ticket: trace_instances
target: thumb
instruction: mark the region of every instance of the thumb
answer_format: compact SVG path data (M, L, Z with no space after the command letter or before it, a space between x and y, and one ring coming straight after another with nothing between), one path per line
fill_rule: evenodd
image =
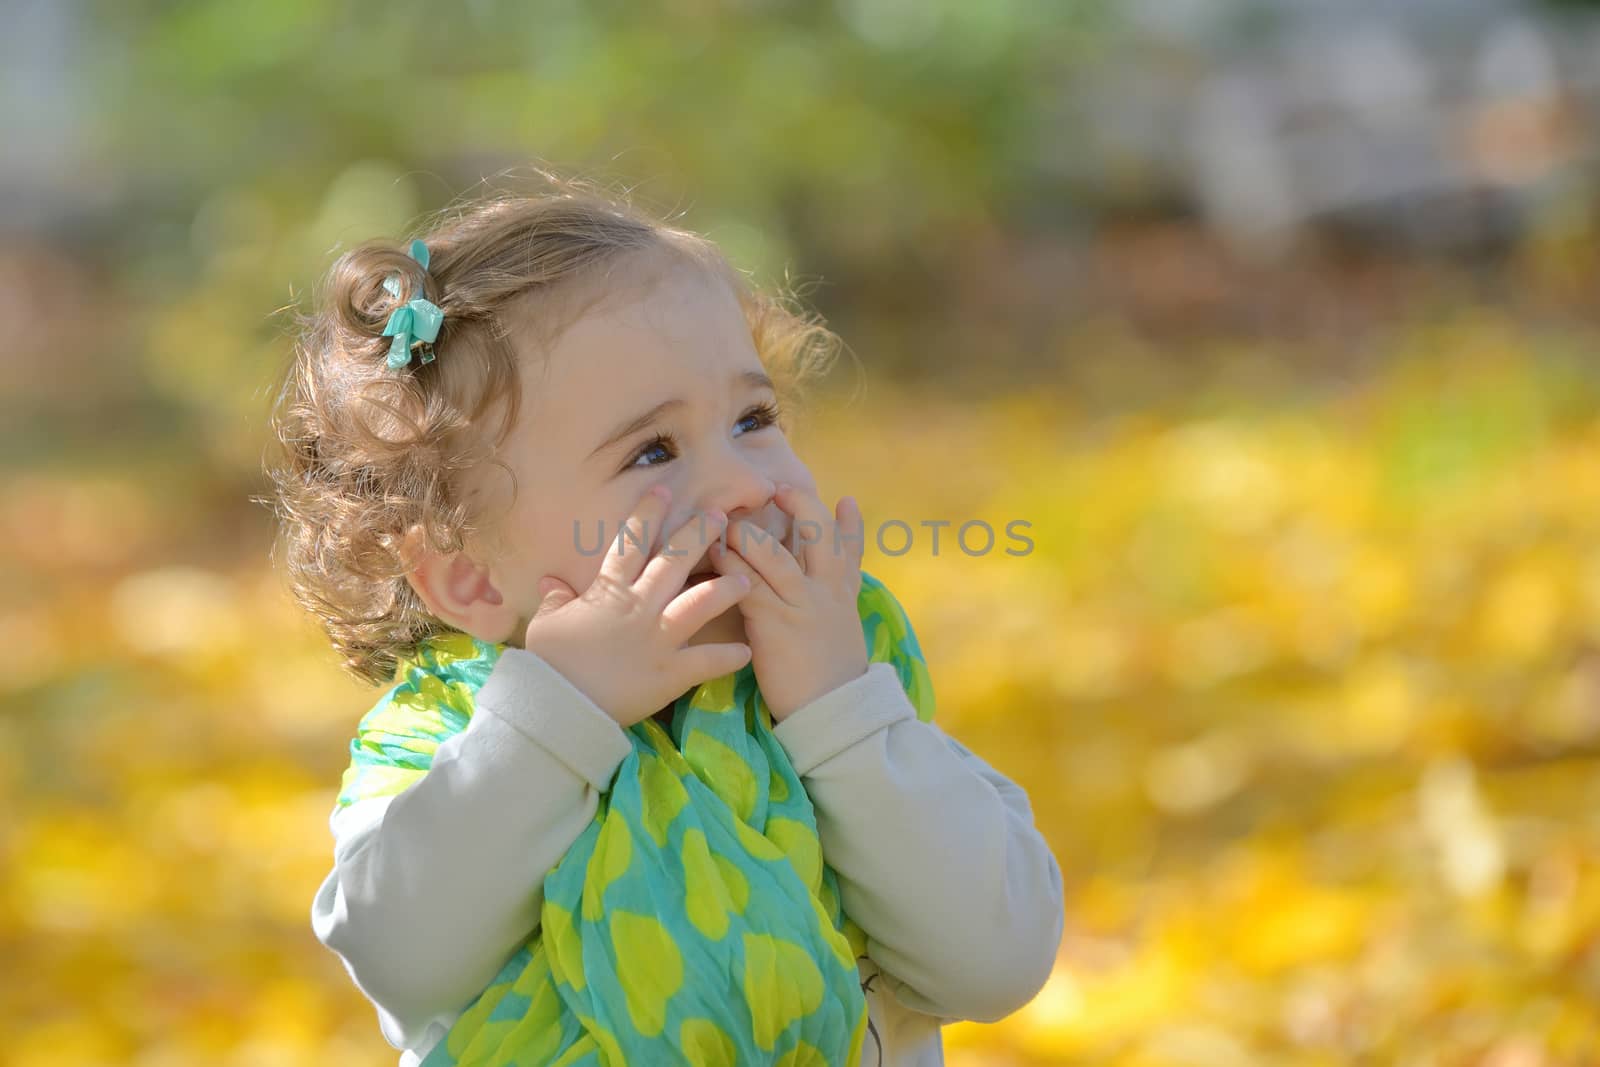
M576 593L563 580L547 575L538 581L537 591L541 601L534 617L550 613L576 598Z

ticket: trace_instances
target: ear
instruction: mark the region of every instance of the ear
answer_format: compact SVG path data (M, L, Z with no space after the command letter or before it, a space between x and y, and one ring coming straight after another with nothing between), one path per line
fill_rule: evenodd
M421 526L414 526L405 534L403 554L408 566L406 580L435 617L482 640L502 643L513 635L518 617L495 584L488 566L475 562L463 550L443 555L427 547Z

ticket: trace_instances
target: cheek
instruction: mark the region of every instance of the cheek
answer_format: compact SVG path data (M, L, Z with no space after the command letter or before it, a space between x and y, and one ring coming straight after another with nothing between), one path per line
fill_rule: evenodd
M569 512L563 520L564 526L556 543L563 565L573 577L566 579L580 592L594 581L605 562L607 555L616 553L619 533L638 505L637 499L620 499L592 502L575 515ZM660 530L653 525L643 533L652 545L660 541ZM635 541L630 538L625 545L625 552L638 552ZM575 585L573 578L583 581L583 586ZM574 534L574 518L578 528Z
M620 520L591 511L543 509L532 520L533 532L522 555L531 582L536 583L542 575L554 575L580 593L593 583L604 561L605 553L614 543Z
M618 533L625 517L601 516L591 514L578 518L575 532L570 517L559 544L564 569L573 576L567 581L580 591L592 584L604 564L607 553L614 552Z

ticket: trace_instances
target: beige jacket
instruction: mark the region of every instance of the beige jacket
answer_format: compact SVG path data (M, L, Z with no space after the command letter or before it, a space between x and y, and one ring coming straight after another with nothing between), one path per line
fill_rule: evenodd
M1035 827L1026 793L932 723L919 721L891 663L873 662L866 673L797 710L773 728L813 801L824 858L837 874L844 908L866 933L868 958L859 964L882 1053L868 1029L863 1066L926 1067L944 1063L940 1025L953 1020L996 1021L1029 1002L1048 978L1063 931L1062 879L1056 860ZM505 650L480 690L468 726L438 746L430 771L399 796L363 800L331 814L335 861L311 904L311 926L376 1008L383 1036L401 1052L400 1067L415 1067L538 924L544 877L591 820L630 744L624 729L541 657L513 646Z

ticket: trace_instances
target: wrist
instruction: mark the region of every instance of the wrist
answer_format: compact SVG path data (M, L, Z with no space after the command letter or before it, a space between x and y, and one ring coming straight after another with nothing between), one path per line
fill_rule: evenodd
M914 720L916 715L900 682L894 665L887 661L873 661L861 676L803 706L773 728L774 737L787 752L797 774L808 775L835 756L851 748L879 731L905 720Z
M858 667L853 667L834 675L831 679L811 688L798 699L791 698L783 701L779 704L767 703L774 722L781 722L816 702L825 696L862 677L866 672L868 664L863 664Z

